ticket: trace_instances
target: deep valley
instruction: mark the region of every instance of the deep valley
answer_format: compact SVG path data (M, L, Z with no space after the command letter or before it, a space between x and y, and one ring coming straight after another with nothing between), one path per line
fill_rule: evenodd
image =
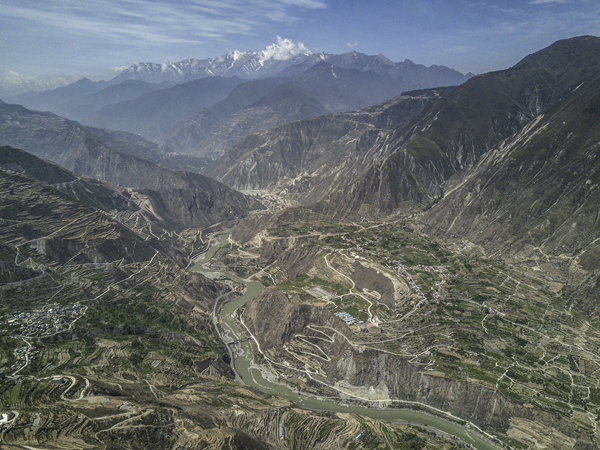
M295 63L263 68L262 78L243 79L234 71L213 77L196 67L181 79L154 66L137 66L106 84L82 81L58 90L22 98L24 105L0 102L0 443L2 449L440 449L600 449L600 76L600 37L583 36L556 42L507 69L473 77L350 52L344 55L301 55ZM53 111L37 111L36 103Z

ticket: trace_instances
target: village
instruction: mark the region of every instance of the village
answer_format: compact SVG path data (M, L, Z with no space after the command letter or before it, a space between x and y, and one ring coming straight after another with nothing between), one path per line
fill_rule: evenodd
M12 314L6 314L4 318L9 329L0 330L0 333L5 334L10 333L13 338L33 338L49 336L68 329L72 323L84 313L86 309L76 304L68 307L61 306L57 303L42 307L41 309L29 312L16 311ZM16 327L18 327L18 332L14 332Z
M23 339L27 345L19 348L15 350L16 361L10 368L14 376L29 364L35 360L36 347L29 342L30 339L47 337L66 330L70 329L73 323L84 314L87 308L76 304L69 306L62 306L56 303L50 305L46 305L40 309L28 312L19 311L15 311L11 314L4 314L4 329L0 329L0 335L9 335L15 339ZM0 369L0 373L4 373L4 369Z
M241 192L258 200L267 208L266 211L257 210L253 213L259 215L263 214L268 211L276 211L292 206L292 202L277 195L276 194L261 190L243 190Z

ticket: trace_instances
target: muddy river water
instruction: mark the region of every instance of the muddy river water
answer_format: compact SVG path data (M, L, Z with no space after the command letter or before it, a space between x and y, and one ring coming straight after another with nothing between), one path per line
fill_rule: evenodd
M244 384L252 386L268 394L274 394L285 398L304 408L319 410L358 414L380 420L406 422L439 430L447 435L454 436L480 450L495 450L499 448L465 427L429 414L402 409L382 409L344 405L339 402L301 394L285 386L268 380L263 377L262 373L253 363L253 354L251 346L247 340L236 345L235 358L235 369ZM240 307L262 292L263 287L259 282L244 280L230 273L220 273L221 275L246 286L245 294L226 303L222 306L218 320L219 324L236 340L245 338L248 333L240 328L235 318L235 312ZM212 246L192 268L195 272L216 273L209 267L204 266L211 260L218 248L225 246L228 242L228 235L221 235L219 244Z

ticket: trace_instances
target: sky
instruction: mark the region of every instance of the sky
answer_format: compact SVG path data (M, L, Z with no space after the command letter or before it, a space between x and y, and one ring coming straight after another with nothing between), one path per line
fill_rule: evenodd
M353 50L371 55L381 53L397 63L406 59L428 66L434 64L447 66L462 72L481 73L509 68L525 56L549 45L557 40L587 34L600 36L600 0L301 0L0 0L0 88L21 81L53 84L70 82L85 76L95 80L113 78L120 70L137 62L174 62L189 58L201 59L219 56L229 51L260 51L281 37L303 45L312 51L338 54Z

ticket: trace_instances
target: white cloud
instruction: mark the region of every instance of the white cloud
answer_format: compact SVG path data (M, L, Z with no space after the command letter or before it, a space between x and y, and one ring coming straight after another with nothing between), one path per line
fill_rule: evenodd
M39 81L33 77L25 75L22 75L15 71L9 70L1 79L1 83L12 84L24 82L35 82Z
M346 43L346 46L350 48L354 48L358 46L358 42L354 41L356 42L350 42L350 41Z
M289 39L282 38L277 35L277 43L269 46L261 52L265 60L273 59L274 60L289 60L301 54L307 55L312 53L302 42L295 43Z
M326 2L315 0L278 0L284 4L298 6L306 8L317 9L323 9L327 8Z
M15 34L27 31L22 27L30 27L32 32L39 26L83 39L92 38L115 44L123 44L124 40L134 45L138 44L163 46L171 44L198 43L212 39L225 39L232 35L251 35L267 22L286 23L298 20L294 13L301 9L322 9L328 7L323 1L315 0L195 0L177 3L166 0L149 1L145 0L85 0L62 0L58 2L40 2L36 0L5 0L0 25L15 28Z
M133 60L176 60L183 57L214 57L232 42L243 42L246 37L253 39L270 27L286 27L298 22L303 12L328 8L324 0L186 0L180 3L167 0L63 0L59 2L31 0L3 0L0 18L0 39L5 43L0 60L0 78L11 69L21 74L26 73L43 79L55 77L64 71L82 75L91 71L103 72L102 76L108 78L121 71ZM276 60L290 58L302 53L311 53L302 43L295 43L291 40L278 38L277 44L269 49L268 57ZM25 86L25 81L14 79L11 84ZM255 48L241 48L236 44L236 50L258 50ZM40 86L33 80L28 80L31 86ZM220 49L213 53L212 47Z

